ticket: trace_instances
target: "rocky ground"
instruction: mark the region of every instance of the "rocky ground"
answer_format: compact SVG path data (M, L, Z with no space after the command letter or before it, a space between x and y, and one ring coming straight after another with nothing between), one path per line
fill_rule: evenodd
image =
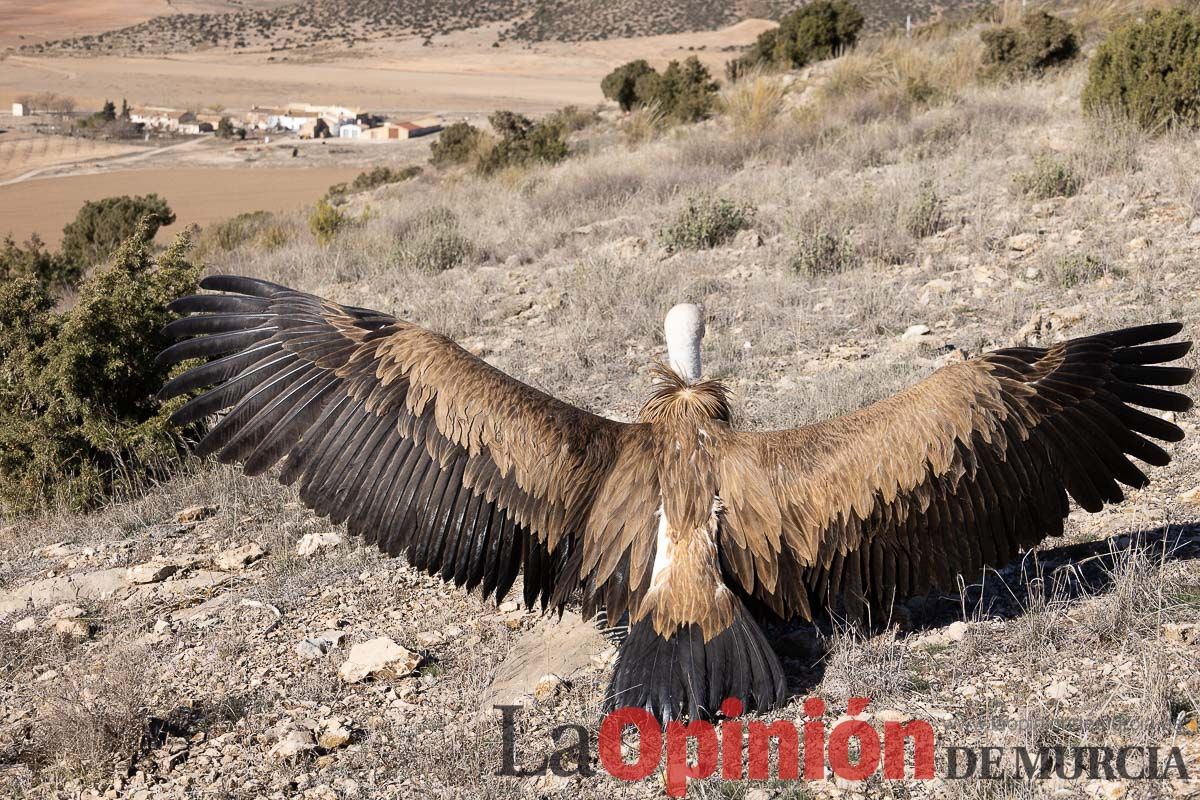
M706 371L731 383L741 424L762 427L800 424L876 401L947 363L1000 345L1045 343L1125 324L1181 318L1193 337L1200 304L1200 150L1194 136L1147 136L1082 119L1077 106L1083 68L1012 86L960 86L945 103L899 105L894 84L868 82L847 95L831 93L853 65L839 61L783 80L789 93L763 129L749 132L723 118L631 146L618 120L583 133L566 164L490 178L428 176L354 200L373 213L324 250L292 219L291 243L267 253L252 245L217 257L212 269L262 275L351 304L378 307L445 332L509 373L595 411L628 420L648 387L648 366L662 356L661 315L675 301L701 301L707 310ZM12 521L0 538L0 780L12 797L657 797L664 791L660 773L630 785L605 776L500 778L502 725L490 705L519 698L527 707L518 723L523 764L553 750L552 728L574 722L594 730L615 651L612 642L569 614L560 622L462 594L363 547L303 508L289 490L199 463L190 474L93 514ZM1180 748L1193 778L1162 781L1045 781L695 782L693 797L1199 797L1200 493L1198 418L1191 412L1173 418L1188 434L1150 486L1098 515L1072 514L1065 539L1047 542L1015 563L903 604L861 632L832 620L770 630L796 696L775 718L799 719L805 695L821 695L835 724L852 696L870 697L869 722L910 717L932 722L942 745L1157 745ZM447 207L474 248L469 263L436 275L397 267L396 232L434 203ZM715 249L671 251L665 235L689 196L721 196L753 207L743 231ZM1040 198L1023 189L1047 158L1067 167L1077 182ZM839 241L839 268L810 270L814 242Z

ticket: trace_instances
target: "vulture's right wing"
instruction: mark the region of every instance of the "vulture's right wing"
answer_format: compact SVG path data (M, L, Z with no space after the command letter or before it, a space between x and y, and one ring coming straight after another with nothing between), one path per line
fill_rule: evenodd
M524 569L526 603L559 604L581 586L589 609L603 603L620 612L628 601L630 571L640 579L652 559L654 512L659 502L654 470L641 463L653 447L643 425L619 423L576 408L507 376L441 336L387 314L343 306L258 279L218 276L206 278L201 287L229 293L182 297L171 308L193 314L168 324L165 334L186 338L160 355L163 363L215 358L172 379L159 394L164 399L213 386L184 405L172 419L182 425L228 410L200 442L198 455L216 454L223 463L243 462L248 475L261 474L282 459L281 481L299 484L300 497L307 505L392 554L405 553L413 565L501 599Z
M1151 440L1178 441L1184 434L1177 425L1135 407L1180 413L1192 407L1188 396L1156 387L1186 385L1194 373L1188 368L1162 365L1188 353L1190 342L1161 342L1181 332L1180 324L1166 322L1065 341L1046 348L1008 348L944 368L907 390L854 413L795 430L738 434L725 453L728 480L721 486L728 522L755 520L727 536L724 556L744 587L784 613L806 614L830 592L854 595L882 603L936 586L951 587L957 574L975 575L985 565L1003 565L1025 548L1062 531L1069 496L1090 512L1123 498L1122 485L1141 488L1148 478L1130 457L1154 466L1166 465L1170 456Z

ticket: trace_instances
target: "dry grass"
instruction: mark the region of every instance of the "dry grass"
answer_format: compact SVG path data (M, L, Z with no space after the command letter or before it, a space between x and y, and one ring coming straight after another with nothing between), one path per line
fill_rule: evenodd
M723 113L730 117L735 133L742 138L758 139L768 133L778 120L784 108L784 100L788 90L779 76L753 72L722 91L720 106Z

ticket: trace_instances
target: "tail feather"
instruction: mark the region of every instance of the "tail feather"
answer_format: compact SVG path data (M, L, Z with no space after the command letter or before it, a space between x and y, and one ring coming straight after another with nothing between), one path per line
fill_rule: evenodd
M788 698L783 668L761 629L745 608L739 605L733 624L706 642L698 625L690 625L665 638L655 631L649 617L633 625L620 652L606 700L605 712L627 707L644 708L663 722L687 716L691 719L713 718L726 698L738 698L747 711L772 709L781 705Z

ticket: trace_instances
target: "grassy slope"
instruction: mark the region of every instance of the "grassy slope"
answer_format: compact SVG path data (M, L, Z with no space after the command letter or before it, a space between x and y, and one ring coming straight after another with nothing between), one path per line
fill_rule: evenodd
M875 45L791 80L786 110L761 132L733 131L726 119L675 131L631 151L612 124L586 132L581 155L561 166L479 180L471 176L425 179L371 195L369 220L322 250L295 218L289 244L268 253L252 245L214 259L213 269L264 276L352 304L374 306L446 332L499 367L574 403L629 419L648 386L647 366L662 354L660 317L675 301L703 301L710 316L705 369L731 382L746 426L793 425L847 410L889 394L953 358L1021 340L1041 342L1164 317L1194 321L1200 311L1200 233L1200 152L1184 137L1147 138L1117 126L1093 126L1079 116L1080 66L1038 82L996 87L971 86L976 32L966 31L920 45ZM81 770L80 756L100 761L146 714L176 712L180 733L196 737L182 766L163 766L175 738L137 759L133 788L154 785L155 796L354 796L357 787L372 796L653 797L662 791L653 779L631 787L609 781L497 781L499 723L476 717L480 691L533 618L503 613L350 544L306 560L291 554L300 534L328 529L272 483L206 467L137 499L86 517L21 520L3 537L0 579L8 587L48 574L140 563L162 553L213 552L251 538L270 547L272 555L223 591L234 600L211 611L204 626L179 620L165 637L150 629L184 602L89 603L98 637L81 645L61 646L44 632L0 635L0 746L11 765L0 772L12 792L43 796L113 785L110 766ZM1173 718L1200 700L1193 647L1165 638L1163 624L1200 620L1200 534L1179 494L1194 487L1200 446L1194 413L1176 420L1190 433L1150 488L1098 516L1072 515L1067 542L1046 542L1038 557L967 590L906 605L891 628L865 637L824 629L815 648L806 629L781 635L795 692L822 692L836 717L850 693L936 722L949 744L1174 742ZM415 648L421 631L452 631L448 642L433 646L440 675L347 688L334 675L344 649L315 664L293 655L293 643L326 627L341 618L352 642L384 634ZM762 244L669 254L657 244L662 226L697 192L753 203ZM393 230L435 202L455 211L481 262L435 275L405 271L393 263ZM267 755L266 731L279 720L344 716L359 733L355 744L318 761L276 764ZM557 701L528 714L529 740L541 744L560 720L593 724L608 673L600 661ZM789 266L804 243L820 232L850 237L863 263L842 274L799 276ZM1032 200L1013 187L1045 153L1070 167L1083 182L1075 197ZM968 797L1097 793L1112 787L955 783L935 790ZM954 92L931 107L912 104L902 77L933 74ZM221 512L193 529L175 533L171 513L193 503L217 503ZM243 598L275 605L282 623L268 632ZM914 225L933 197L941 211L935 234ZM747 786L704 784L692 796L740 796ZM1132 533L1160 548L1147 555L1123 551ZM917 323L932 329L920 342L902 342L901 333ZM960 615L971 625L954 641L944 625ZM81 552L43 549L62 539L90 549ZM843 789L824 783L798 791L837 795ZM798 789L770 785L769 793L795 798ZM903 790L920 797L934 788L910 783ZM1131 787L1167 795L1182 788ZM800 716L799 699L780 716Z

